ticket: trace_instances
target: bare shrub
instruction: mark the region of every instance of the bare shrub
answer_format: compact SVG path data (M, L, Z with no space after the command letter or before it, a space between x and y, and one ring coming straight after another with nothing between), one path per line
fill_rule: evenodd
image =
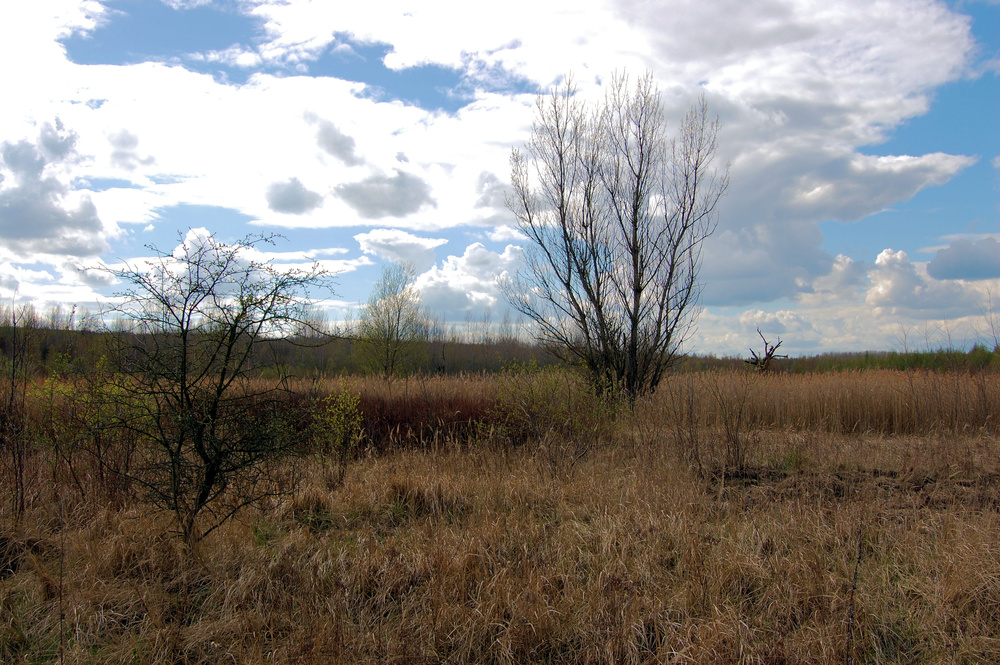
M270 236L250 237L232 244L220 243L202 229L190 233L172 253L150 248L156 256L144 264L109 271L125 285L115 309L123 326L113 334L112 352L120 370L111 376L111 399L125 406L125 414L115 424L138 435L143 453L129 476L144 489L151 502L173 513L184 541L193 546L243 507L267 498L274 490L267 463L295 451L297 446L282 398L289 392L282 365L269 354L268 338L291 335L310 323L310 289L323 287L328 275L316 265L307 270L279 271L269 264L252 258L258 245L273 242ZM264 368L275 377L266 383L254 375ZM206 526L199 523L201 516L209 516Z
M570 371L550 368L540 368L535 362L511 367L498 378L498 403L503 437L513 445L532 444L541 467L552 477L571 474L577 463L586 456L593 446L613 438L616 404L595 392L590 384L582 377Z
M703 396L699 395L693 373L675 376L668 384L661 399L665 400L675 448L680 454L681 458L701 476L705 475L706 463L703 436L702 432L703 428L698 402Z
M759 389L758 373L750 371L718 371L712 373L708 381L708 390L715 404L717 422L721 432L724 449L724 471L743 473L759 440L755 430L755 417L753 401Z
M35 475L31 468L32 447L29 435L26 407L26 397L30 380L29 371L29 353L37 323L34 310L29 307L6 310L0 323L0 339L5 353L0 357L0 450L0 468L10 481L11 510L15 521L20 521L24 514L29 500L29 492Z

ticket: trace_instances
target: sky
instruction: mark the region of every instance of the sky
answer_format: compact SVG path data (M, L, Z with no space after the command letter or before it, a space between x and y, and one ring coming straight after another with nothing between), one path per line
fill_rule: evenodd
M704 246L702 312L686 351L742 356L758 344L757 327L791 354L993 344L988 313L1000 310L1000 0L509 0L503 3L451 1L349 3L319 0L0 0L0 296L3 302L97 312L120 289L100 267L136 263L204 229L226 243L256 232L284 236L263 255L279 269L318 264L337 273L334 293L316 294L331 321L355 315L388 261L410 261L425 307L444 322L502 321L507 307L495 280L518 269L526 242L503 200L510 184L510 153L529 139L536 96L572 75L583 98L597 101L615 72L654 76L671 129L702 95L721 123L718 160L730 163L730 188L718 208L718 226Z

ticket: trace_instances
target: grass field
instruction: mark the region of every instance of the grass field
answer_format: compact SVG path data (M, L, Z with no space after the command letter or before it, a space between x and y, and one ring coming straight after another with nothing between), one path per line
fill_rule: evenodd
M3 662L322 663L1000 663L1000 375L991 372L877 371L796 375L706 372L679 375L632 411L601 405L574 378L552 371L384 382L365 379L301 382L296 409L338 390L358 392L364 434L342 477L335 457L304 440L301 455L274 464L275 495L262 506L244 509L190 552L171 532L171 515L152 511L139 494L80 458L70 472L67 452L57 456L53 441L63 432L36 399L30 414L34 437L26 468L27 508L19 520L5 501L0 516L0 658Z

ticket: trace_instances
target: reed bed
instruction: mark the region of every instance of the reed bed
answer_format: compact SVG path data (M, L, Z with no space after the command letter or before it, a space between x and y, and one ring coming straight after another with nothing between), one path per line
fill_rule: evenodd
M664 408L669 404L680 408L681 402L690 401L696 406L686 416L702 427L722 425L725 407L743 407L748 424L758 428L807 430L849 434L871 433L894 435L985 430L996 433L1000 427L1000 372L938 372L923 370L870 370L810 374L758 373L739 370L716 371L673 375L652 399L655 408Z
M332 479L329 460L304 444L301 457L276 463L281 492L262 505L245 509L191 551L171 534L170 516L152 511L138 495L117 487L114 501L62 470L47 438L32 449L28 507L19 520L0 502L0 661L48 663L885 663L1000 662L1000 441L995 432L996 376L876 372L794 376L732 373L680 374L632 411L604 411L584 400L572 380L506 381L487 376L393 382L351 378L303 382L289 406L306 412L324 396L347 390L360 394L371 445L350 464L343 479ZM747 445L740 474L713 472L726 463L726 431L739 412L738 434ZM588 444L571 448L572 464L553 465L553 444L567 439ZM519 409L518 431L534 435L511 437L511 404ZM982 387L987 391L983 408L965 405ZM692 462L691 441L701 446L701 468ZM580 414L577 427L567 419L565 405Z

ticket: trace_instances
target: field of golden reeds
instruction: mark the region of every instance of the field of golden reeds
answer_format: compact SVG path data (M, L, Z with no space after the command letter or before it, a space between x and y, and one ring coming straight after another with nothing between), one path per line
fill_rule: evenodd
M879 371L807 375L710 372L672 375L656 394L630 409L603 404L572 376L552 371L384 381L360 378L301 381L293 408L307 411L332 392L357 392L364 432L342 476L304 431L301 455L275 464L276 496L238 514L190 551L172 533L171 515L152 511L139 493L103 477L83 457L69 470L67 453L54 450L56 438L74 433L67 402L36 400L31 409L37 436L27 463L28 508L16 521L6 500L0 506L0 662L50 663L1000 663L1000 374Z

